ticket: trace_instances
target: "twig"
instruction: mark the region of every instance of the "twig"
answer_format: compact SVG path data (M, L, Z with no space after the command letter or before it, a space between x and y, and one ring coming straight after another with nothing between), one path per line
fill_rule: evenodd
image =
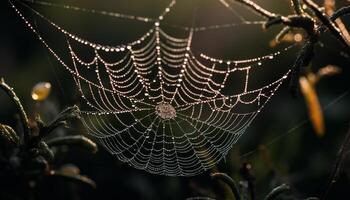
M304 3L313 11L317 18L321 21L323 25L327 27L332 34L333 35L342 43L346 46L348 46L347 42L344 39L341 33L332 20L329 19L329 18L321 9L313 0L303 0Z
M320 20L322 24L316 28L314 19L307 15L303 15L299 9L299 0L293 0L291 1L294 7L296 15L287 16L287 17L276 14L266 10L255 3L249 0L231 0L242 4L250 8L258 14L268 19L265 25L265 28L278 24L283 24L290 27L295 27L304 29L308 35L308 37L299 53L295 62L292 69L292 75L290 84L292 93L295 96L298 89L298 79L302 71L301 68L309 65L309 64L314 56L314 45L319 41L319 35L329 29L330 31L340 42L348 47L347 42L343 38L342 34L334 24L334 20L335 20L341 16L346 15L350 13L350 8L348 7L343 8L335 12L332 16L328 18L322 11L318 6L318 5L311 0L303 0L304 3L315 13L316 17Z
M235 1L244 5L245 5L250 8L258 14L268 19L272 19L277 17L277 15L276 14L269 11L263 8L257 4L250 0L233 0L231 1Z
M24 133L23 137L24 141L21 142L25 144L26 144L30 137L30 128L29 123L26 112L25 111L19 99L16 94L10 86L6 84L3 78L1 78L0 83L0 89L2 89L11 99L15 104L20 116L21 122L23 129L23 133Z
M317 38L309 38L304 44L300 51L299 52L295 61L292 68L290 84L289 86L293 96L296 97L299 91L299 77L302 72L302 68L309 65L309 64L314 56L314 45L317 40Z
M346 43L350 46L350 35L347 29L341 19L337 19L336 18L335 23L338 27ZM328 16L332 16L333 15L336 8L336 4L335 0L324 0L324 4L325 12Z
M263 8L250 0L231 0L246 6L251 9L256 13L261 16L267 19L266 23L264 24L264 28L268 28L273 25L282 24L291 27L300 28L304 29L307 33L309 35L314 35L315 33L315 24L313 19L309 17L302 14L303 13L300 4L299 0L292 0L293 7L295 11L296 15L284 16L269 11Z
M340 17L347 15L350 15L350 6L345 6L347 7L343 7L337 10L330 18L331 20L335 20Z
M303 13L303 12L302 8L300 4L300 0L291 0L291 3L293 7L293 9L295 13L295 14L300 15L304 14Z
M301 28L305 30L310 37L314 37L314 35L318 33L315 28L315 23L313 19L309 16L303 15L302 10L300 7L300 0L291 0L296 15L287 16L283 16L269 11L263 8L257 4L250 0L230 0L239 3L246 6L251 9L256 13L268 20L265 25L266 28L273 25L279 24L283 24L287 26ZM315 14L318 19L322 22L322 26L326 26L323 28L328 28L332 34L338 39L345 45L348 46L347 42L344 40L342 35L340 31L334 24L335 19L341 16L349 14L350 10L350 7L345 7L335 12L332 16L328 18L326 14L322 10L313 0L302 0Z

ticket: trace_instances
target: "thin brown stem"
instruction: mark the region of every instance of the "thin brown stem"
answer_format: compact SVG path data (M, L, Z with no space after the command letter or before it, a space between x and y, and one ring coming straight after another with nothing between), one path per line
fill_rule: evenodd
M344 39L340 31L334 23L334 22L329 19L329 18L316 3L312 0L303 0L303 1L314 13L317 18L321 21L323 25L327 27L332 34L333 35L341 42L346 46L348 46L347 42Z
M335 20L341 17L348 15L350 15L350 6L345 6L347 7L343 7L334 12L334 13L330 18L331 20Z
M250 0L231 0L246 6L262 17L267 18L267 21L265 25L265 28L269 28L270 26L279 24L283 24L287 26L301 28L305 30L309 35L314 35L315 32L314 27L314 23L312 19L306 16L301 15L302 11L300 7L299 0L292 0L293 3L294 1L295 8L294 8L296 13L300 13L300 14L288 16L282 16L282 15L271 12L263 8L257 4Z
M239 3L243 5L245 5L250 8L255 12L263 17L267 18L268 19L272 19L277 17L278 15L267 10L263 8L257 4L250 0L231 0Z
M302 15L303 13L303 12L302 8L300 4L300 0L291 0L291 4L293 7L294 13L298 15Z

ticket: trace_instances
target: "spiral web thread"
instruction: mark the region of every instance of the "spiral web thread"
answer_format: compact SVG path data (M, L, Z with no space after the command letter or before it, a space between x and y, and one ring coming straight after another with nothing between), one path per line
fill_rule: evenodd
M89 109L85 111L81 111L84 124L87 128L89 133L100 141L103 146L120 160L134 167L151 173L172 176L193 176L209 169L225 157L228 152L241 136L287 77L289 71L280 78L257 89L249 88L250 76L256 68L260 68L290 48L261 57L244 60L224 60L215 58L202 54L195 54L191 46L194 32L216 28L229 27L229 25L221 25L205 27L179 27L187 32L187 37L181 38L173 36L162 29L162 21L166 15L175 4L173 0L160 16L156 19L86 9L68 6L62 6L62 8L141 21L155 25L137 40L124 45L114 46L100 44L86 40L68 31L51 21L43 15L23 2L19 2L48 23L67 38L67 45L72 61L72 65L67 64L47 43L37 30L24 16L11 0L9 1L16 12L50 52L72 76L83 100ZM95 53L91 60L84 60L73 47L73 43L82 45L89 48ZM233 94L226 92L232 85L230 78L234 74L245 78L238 81L243 83L239 93ZM121 58L113 62L106 60L100 53L117 55ZM33 3L57 7L59 5L35 0ZM259 24L258 21L250 24Z

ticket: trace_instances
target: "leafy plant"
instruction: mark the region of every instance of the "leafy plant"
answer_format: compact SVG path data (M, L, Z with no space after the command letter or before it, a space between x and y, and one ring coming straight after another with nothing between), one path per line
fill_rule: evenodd
M51 177L53 176L61 178L66 181L71 181L95 187L94 181L87 177L80 174L80 169L72 165L64 165L58 169L52 164L57 153L54 149L54 147L65 145L74 145L83 147L93 153L97 152L97 145L89 139L81 135L52 137L52 133L59 127L68 127L67 121L81 118L79 110L77 106L70 107L64 110L52 121L48 123L43 122L38 115L32 124L30 122L20 100L12 88L1 78L0 85L0 89L7 94L15 105L20 117L20 122L21 126L20 130L15 131L12 127L4 124L0 124L0 185L1 189L0 196L1 199L30 199L30 193L40 182L45 177Z

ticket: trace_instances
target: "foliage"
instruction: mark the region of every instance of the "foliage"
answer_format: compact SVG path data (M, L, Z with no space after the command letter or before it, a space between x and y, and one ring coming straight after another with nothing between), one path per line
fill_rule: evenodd
M57 128L67 126L67 121L75 119L79 119L79 110L77 106L70 107L62 111L52 122L46 123L41 120L39 115L31 124L18 97L11 87L7 85L3 79L0 81L0 87L11 99L15 104L20 115L20 123L22 127L18 132L8 125L0 124L0 186L2 189L0 193L1 199L30 199L30 195L41 183L44 178L49 176L53 176L67 180L89 185L95 188L95 183L89 178L79 174L79 170L75 167L69 166L64 166L57 170L52 164L58 151L53 147L68 145L77 145L87 149L94 153L98 150L96 144L89 139L81 135L71 136L60 136L47 139Z
M76 144L85 146L95 152L96 146L89 140L80 136L66 136L62 138L46 138L58 127L67 125L64 121L79 117L79 113L76 108L71 108L64 111L52 122L47 124L36 118L34 127L30 126L26 115L21 104L16 101L17 97L8 89L4 89L17 105L21 118L22 129L16 131L8 125L0 125L1 151L1 166L7 166L6 171L0 170L1 186L16 195L26 195L32 186L33 180L38 183L43 176L63 176L66 180L83 182L94 185L90 179L80 175L78 170L74 167L66 165L60 170L55 170L51 163L55 155L54 147L67 144L72 145ZM342 45L348 49L349 41L347 31L339 17L349 14L349 6L336 10L331 0L325 0L324 8L319 6L310 0L291 0L295 14L288 16L284 16L268 11L249 0L233 0L247 6L267 18L264 28L269 28L274 25L281 24L286 27L276 36L276 43L283 42L283 38L288 34L294 31L300 32L300 27L306 36L293 68L293 75L290 83L292 94L297 97L299 86L309 109L309 116L312 121L318 135L323 137L325 125L322 110L322 106L318 97L321 93L316 90L316 85L321 77L340 72L329 66L318 71L312 71L310 66L315 57L315 47L320 41L320 36L328 30ZM253 176L244 169L240 174L243 179L237 183L233 180L240 180L221 173L212 174L213 180L221 180L225 182L231 187L236 199L257 199L255 178L261 178ZM349 132L339 150L325 195L321 193L316 194L326 199L329 192L340 177L349 148ZM284 184L271 184L273 189L270 193L264 191L265 199L277 199L289 194L294 194L299 197L308 191L302 191L300 195L294 187ZM296 144L294 140L289 142L296 148L300 148L298 156L303 157L300 152L315 150L314 143L308 144L306 140ZM330 147L338 141L323 140L324 147L332 153ZM126 173L121 169L117 169L124 179L130 180L130 173ZM290 158L286 155L281 155L284 159L284 165L288 165ZM315 158L306 158L316 162L318 166L327 161L320 161ZM113 182L117 187L126 183L114 179ZM277 148L276 152L280 155L283 151ZM307 165L308 163L301 162L297 165ZM163 183L165 189L171 186ZM241 171L233 167L235 173ZM34 154L28 154L27 151L34 151ZM275 181L270 179L266 182L272 183ZM131 182L136 186L140 182ZM269 130L262 130L265 135ZM157 191L158 196L164 191ZM185 180L180 183L185 186ZM19 188L26 191L21 193ZM110 176L107 171L105 177ZM109 188L116 188L113 184ZM310 199L319 199L312 196ZM25 161L30 164L23 165ZM138 171L132 171L135 175ZM296 175L290 173L291 177ZM252 165L259 165L258 162ZM143 187L148 186L147 182ZM304 9L302 3L306 5ZM309 186L305 190L313 187ZM302 173L297 175L304 176ZM324 69L333 69L328 71ZM278 166L275 168L284 168ZM132 196L131 192L128 196Z

